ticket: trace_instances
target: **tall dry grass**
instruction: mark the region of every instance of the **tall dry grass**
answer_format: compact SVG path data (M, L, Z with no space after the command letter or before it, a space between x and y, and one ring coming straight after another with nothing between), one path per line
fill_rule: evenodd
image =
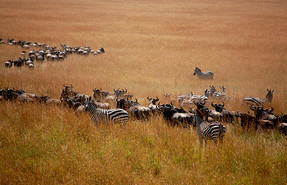
M77 91L91 95L94 88L101 88L111 92L115 88L127 88L143 104L147 104L146 96L158 96L163 100L163 94L170 93L173 97L190 91L200 94L211 85L223 85L227 87L227 94L233 98L227 108L243 111L247 111L240 103L245 96L265 97L267 88L275 89L273 105L277 113L286 112L287 32L286 2L278 1L211 1L174 1L170 0L144 1L73 1L37 1L1 0L0 5L0 38L33 41L59 47L59 43L74 46L89 46L95 49L104 47L107 54L87 57L72 55L63 62L52 62L36 63L34 71L24 68L5 69L3 64L5 60L17 58L22 50L20 47L0 45L0 88L13 87L37 94L43 94L58 98L64 84L72 84ZM62 108L50 107L34 104L21 104L1 101L0 110L0 157L1 164L0 173L1 183L42 184L47 183L98 184L140 184L220 184L286 184L286 138L274 132L268 133L243 132L239 126L228 126L228 131L223 145L216 148L210 143L206 149L200 148L195 131L168 127L161 118L156 118L148 122L130 121L125 129L117 126L95 126L88 116L75 116L73 112ZM215 79L211 81L201 81L192 75L195 66L215 72Z

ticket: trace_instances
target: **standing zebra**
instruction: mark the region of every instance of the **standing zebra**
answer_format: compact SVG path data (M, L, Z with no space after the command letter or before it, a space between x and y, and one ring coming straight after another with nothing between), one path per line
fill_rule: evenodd
M226 130L226 127L221 123L216 121L214 122L209 123L209 122L203 120L204 116L204 115L198 108L194 117L197 127L197 133L199 137L201 145L203 143L203 139L205 140L205 144L207 144L207 140L211 140L212 139L217 146L217 140L219 137L219 140L222 144L223 140L223 138L225 134Z
M195 67L193 75L196 75L197 74L200 80L201 79L213 79L213 74L214 76L213 72L209 71L205 72L203 72L197 67Z
M244 98L243 101L244 102L249 105L254 105L255 107L259 107L263 106L266 102L270 103L272 102L274 90L268 89L267 88L267 93L265 98L249 97Z
M96 123L101 122L106 122L104 123L110 122L119 123L125 125L126 125L127 122L129 118L128 112L122 109L107 109L109 110L98 108L96 104L92 102L90 98L84 105L84 110L90 112L92 118Z

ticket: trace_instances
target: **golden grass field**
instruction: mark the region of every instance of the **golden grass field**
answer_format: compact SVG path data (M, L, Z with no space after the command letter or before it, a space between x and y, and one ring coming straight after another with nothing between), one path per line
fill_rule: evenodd
M210 0L181 0L142 0L124 1L110 0L106 1L86 0L81 1L0 0L0 38L4 39L13 38L17 40L35 41L58 47L62 44L73 46L89 46L94 49L105 48L106 54L85 57L76 55L69 56L64 62L52 62L36 63L34 71L27 68L4 68L5 60L18 58L23 49L18 46L0 45L0 88L12 87L41 95L47 95L59 99L63 84L73 84L75 90L92 96L93 88L99 88L111 92L118 88L128 89L143 105L147 105L146 96L159 97L164 104L164 94L169 93L174 99L178 95L192 92L200 94L211 85L227 87L226 94L233 97L227 108L244 112L249 110L240 103L245 96L265 97L267 88L275 90L272 104L277 114L287 113L287 2L279 0L222 1ZM201 147L195 131L186 129L169 127L161 117L157 117L147 122L139 121L129 121L126 128L115 125L97 125L86 115L76 116L72 110L35 104L23 104L12 102L0 102L0 184L287 184L287 144L286 137L275 132L244 132L239 125L227 125L227 131L223 144L217 147L210 141L205 149ZM214 71L214 80L200 81L193 73L195 65L205 71Z

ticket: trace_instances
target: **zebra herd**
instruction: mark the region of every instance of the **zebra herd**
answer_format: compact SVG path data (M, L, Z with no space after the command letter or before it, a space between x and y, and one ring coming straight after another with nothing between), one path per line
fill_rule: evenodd
M46 59L48 61L63 61L70 54L75 53L80 55L87 56L90 54L98 55L104 53L106 53L105 52L104 48L101 48L95 51L89 47L82 47L80 46L76 47L72 47L68 45L64 44L60 44L61 48L62 49L60 49L56 47L52 47L46 44L42 44L37 42L30 42L21 40L17 41L14 39L8 39L6 43L3 39L0 39L0 44L5 44L10 45L19 46L23 49L24 49L18 58L19 59L13 60L9 60L5 62L5 67L9 68L13 66L19 67L26 66L30 68L30 69L34 69L34 61L41 62L42 62ZM30 47L34 47L35 49L28 51L25 50L32 48Z
M241 125L244 130L252 127L256 129L260 128L265 129L277 129L286 135L287 133L287 114L278 116L273 113L274 109L267 109L260 105L256 104L258 98L253 97L254 101L252 105L250 96L247 103L250 107L250 110L254 112L254 116L248 113L239 113L238 111L226 110L223 95L219 96L215 96L216 93L215 86L211 86L210 90L205 90L205 95L198 95L196 99L194 95L185 96L179 95L177 104L181 107L176 107L169 98L164 104L160 104L160 98L155 98L147 97L148 105L146 106L141 105L136 98L132 101L133 95L128 93L127 89L114 89L112 93L95 88L92 96L80 93L73 90L73 86L64 85L59 99L54 99L46 95L39 96L35 94L25 92L24 90L7 89L0 89L0 100L41 103L44 104L53 104L73 109L77 115L87 111L96 123L104 122L105 123L110 122L119 123L125 126L130 119L148 120L153 116L162 116L170 126L179 126L184 128L197 127L197 133L201 143L205 140L212 139L216 145L219 139L221 143L226 131L226 127L221 123L230 123L235 124L241 122ZM195 107L190 106L184 108L180 106L184 100L189 100ZM268 90L268 94L266 101L272 101L273 94L274 90ZM207 99L201 97L207 95L207 91L210 93ZM223 104L213 102L218 100L223 101ZM221 91L226 88L221 87ZM210 104L209 100L214 100Z

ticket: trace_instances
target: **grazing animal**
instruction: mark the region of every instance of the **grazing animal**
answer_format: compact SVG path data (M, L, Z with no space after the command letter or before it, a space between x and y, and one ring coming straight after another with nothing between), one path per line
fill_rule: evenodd
M57 99L53 99L51 98L45 101L47 102L44 103L51 105L52 104L60 106L61 104L61 100Z
M190 94L189 92L187 95L184 94L177 96L177 99L178 103L182 103L184 100L189 99L191 95Z
M8 68L12 67L13 63L13 61L11 60L9 60L5 62L5 67L9 67Z
M104 91L103 91L100 89L95 88L93 91L94 92L93 97L95 100L102 101L103 100L108 96L113 95L111 93Z
M253 116L249 114L249 112L247 113L240 113L239 116L241 119L241 126L243 129L244 131L247 127L247 130L249 130L251 126L255 128L256 122L256 118Z
M100 48L100 49L94 52L94 55L99 55L97 54L105 53L105 52L104 48Z
M118 100L117 101L117 108L121 108L129 112L138 119L142 119L147 120L150 116L151 115L150 112L151 112L150 108L143 106L141 106L138 102L136 98L136 101L128 101L124 99L120 99Z
M191 126L193 122L193 117L194 115L191 109L189 112L187 112L181 108L176 108L174 105L170 104L161 104L163 105L159 105L159 110L161 110L163 114L163 116L168 122L171 126L181 126L187 128Z
M255 128L257 131L258 127L258 126L264 129L272 129L276 127L278 122L277 117L272 113L274 110L272 106L271 109L264 109L264 107L263 106L259 107L256 107L251 105L250 108L253 112L254 110L255 118L255 124L256 122Z
M287 123L283 122L281 122L280 124L279 122L278 129L279 132L285 134L283 135L287 135Z
M157 109L158 110L156 103L158 100L159 102L159 98L157 96L155 100L155 98L150 98L148 95L147 99L149 100L148 108L154 113Z
M39 98L36 94L24 93L23 93L18 96L18 101L25 102L33 102L40 99Z
M214 74L212 74L214 73L210 71L204 72L203 72L197 67L195 67L193 75L196 75L197 74L199 79L213 79Z
M98 108L96 104L91 101L91 97L84 105L84 110L89 112L93 120L97 123L102 122L106 123L110 122L119 123L125 125L126 125L128 120L129 120L129 116L128 112L122 109L110 109L106 110L104 109Z
M227 122L233 123L233 121L236 120L234 119L238 117L238 113L235 111L227 111L224 107L225 103L224 105L224 101L222 105L220 104L214 104L212 101L211 106L215 108L215 111L221 113L221 119L222 117L224 121ZM237 123L237 118L236 121Z
M209 100L207 96L203 95L204 96L200 95L197 95L192 93L190 97L190 100L193 102L202 102L209 103Z
M197 110L198 109L202 112L206 119L207 121L208 119L209 114L211 111L206 105L205 107L205 102L195 102L193 103L197 106Z
M211 86L211 90L209 90L213 92L212 93L211 97L219 100L226 101L230 101L232 97L228 97L225 92L226 88L225 86L219 86L220 90L221 91L216 91L215 87L213 86Z
M115 90L114 88L114 94L116 97L116 99L125 98L123 96L127 93L127 89L123 90L125 89L120 90L120 89Z
M205 144L207 144L207 140L213 140L216 145L217 145L217 140L218 138L221 143L223 142L223 137L225 136L226 128L222 123L216 121L211 123L208 122L203 120L204 118L204 114L198 109L197 109L195 114L194 119L196 123L197 129L197 133L199 137L201 145L203 142L203 140L205 140Z
M106 109L110 109L111 108L109 103L103 103L96 101L95 100L95 104L96 104L98 108Z
M268 89L267 88L267 93L265 98L249 97L244 98L243 101L244 102L248 105L254 105L255 107L259 107L263 106L266 102L270 103L272 102L274 90Z

